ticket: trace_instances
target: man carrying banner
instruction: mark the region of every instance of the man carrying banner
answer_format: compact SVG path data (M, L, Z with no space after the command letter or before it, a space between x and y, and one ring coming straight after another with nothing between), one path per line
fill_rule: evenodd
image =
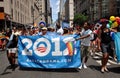
M89 53L90 49L90 45L91 35L92 32L89 28L90 24L87 22L85 22L84 25L84 30L81 35L81 37L76 39L77 40L81 39L81 61L84 63L80 65L82 66L79 67L80 70L82 67L83 65L83 68L87 68L86 64L88 59L89 54L90 52Z
M40 35L46 35L47 33L47 27L42 27L41 30Z

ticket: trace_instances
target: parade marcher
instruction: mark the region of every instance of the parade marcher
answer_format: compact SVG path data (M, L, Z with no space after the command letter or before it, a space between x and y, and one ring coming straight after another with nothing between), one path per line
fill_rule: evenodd
M7 48L7 54L8 60L10 64L13 69L15 68L15 66L16 58L15 60L17 49L17 42L18 44L17 40L18 42L17 37L15 34L16 34L16 29L13 29L8 43L6 46Z
M89 56L90 51L89 53L90 48L90 44L91 34L92 32L89 28L90 24L87 22L85 22L84 25L84 31L82 31L81 37L76 39L77 40L81 39L81 59L82 63L80 67L79 68L80 70L83 66L83 68L87 68L86 64Z
M69 29L69 34L72 35L73 33L73 28L71 26Z
M38 35L39 33L39 27L34 27L34 30L31 31L33 31L33 35Z
M43 27L42 26L40 35L46 35L47 33L47 27Z
M91 56L93 56L94 58L95 53L98 49L98 41L97 43L98 39L97 30L96 27L92 32L91 37L92 37L90 41L91 41L91 47L90 45L91 49L90 47Z
M61 28L57 30L57 34L60 35L64 34L63 33L63 28L61 26Z
M68 28L63 28L63 34L61 35L65 35L64 36L69 34L69 32Z
M112 30L113 31L115 30L107 28L107 21L102 21L101 24L102 22L102 26L100 30L99 31L100 38L101 40L100 39L101 43L101 50L103 54L101 62L102 62L101 72L104 73L105 71L108 72L109 70L107 68L107 63L109 58L109 54L110 54L112 50L111 49L111 44L112 38L110 34Z

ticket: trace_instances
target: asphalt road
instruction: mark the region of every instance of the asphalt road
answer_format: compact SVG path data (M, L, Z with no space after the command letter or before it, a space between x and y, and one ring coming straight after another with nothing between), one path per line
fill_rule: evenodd
M16 66L15 70L12 70L10 67L6 56L6 52L4 51L0 51L0 78L120 78L120 65L118 64L113 64L115 63L111 64L113 63L108 64L108 67L110 71L109 73L105 72L106 73L101 73L100 70L100 63L96 61L100 61L100 57L101 59L100 55L99 58L95 59L94 60L91 56L89 59L87 63L88 68L86 69L80 69L82 70L74 69L40 69L20 68L18 64L17 63L16 61Z

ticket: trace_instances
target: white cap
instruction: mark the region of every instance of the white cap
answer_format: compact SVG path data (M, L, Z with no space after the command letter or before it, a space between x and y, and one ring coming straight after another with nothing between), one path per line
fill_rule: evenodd
M47 28L45 27L40 28L43 30L47 30Z

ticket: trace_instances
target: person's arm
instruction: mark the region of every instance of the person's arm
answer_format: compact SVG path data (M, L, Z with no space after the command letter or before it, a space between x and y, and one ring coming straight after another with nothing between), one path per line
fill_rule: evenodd
M100 27L97 34L98 35L97 42L98 49L101 51L101 35L102 31Z
M115 32L117 32L117 30L112 28L110 28L110 31Z
M83 36L79 37L81 38L74 39L77 40L78 40L86 38L90 36L90 34L87 35Z

